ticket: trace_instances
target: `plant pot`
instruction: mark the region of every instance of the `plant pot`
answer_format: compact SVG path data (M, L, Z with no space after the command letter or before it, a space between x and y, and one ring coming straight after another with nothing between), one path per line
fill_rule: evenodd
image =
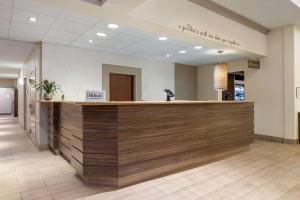
M51 100L52 99L52 95L50 94L44 93L43 98L45 100Z

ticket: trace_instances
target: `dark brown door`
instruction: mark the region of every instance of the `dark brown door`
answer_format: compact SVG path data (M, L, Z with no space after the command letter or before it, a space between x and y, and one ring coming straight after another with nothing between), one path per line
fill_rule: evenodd
M110 74L109 81L110 87L109 85L110 91L109 90L110 97L110 101L133 101L134 99L133 97L134 93L133 88L134 90L134 78L132 75L114 74Z
M14 90L14 117L18 117L18 90L16 87Z

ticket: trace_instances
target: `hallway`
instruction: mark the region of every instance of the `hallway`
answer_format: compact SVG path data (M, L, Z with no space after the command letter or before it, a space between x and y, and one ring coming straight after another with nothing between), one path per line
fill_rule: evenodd
M107 188L96 186L88 186L76 177L74 169L62 158L53 154L49 151L38 152L26 135L19 126L16 120L10 117L0 116L0 199L7 200L13 199L34 200L59 200L78 199L85 200L152 200L157 199L162 200L201 199L220 200L231 200L235 199L246 200L254 199L267 200L279 199L284 200L298 200L300 195L300 147L297 145L287 145L258 141L251 146L250 150L233 157L177 174L143 183L115 191L111 191Z
M21 199L25 200L30 199L41 199L46 200L55 198L56 199L72 199L98 193L103 190L95 187L87 187L80 179L75 176L75 171L64 159L59 156L56 156L49 151L37 151L24 131L19 126L16 120L15 120L10 117L0 116L0 199L6 200L13 199Z

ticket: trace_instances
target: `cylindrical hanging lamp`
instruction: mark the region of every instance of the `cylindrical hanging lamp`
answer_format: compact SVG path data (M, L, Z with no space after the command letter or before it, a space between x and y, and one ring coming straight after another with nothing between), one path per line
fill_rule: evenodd
M215 65L214 70L214 89L218 91L218 100L221 101L222 101L222 91L227 90L228 80L228 75L227 64L222 63L221 57L223 52L224 51L218 51L220 58L220 63Z

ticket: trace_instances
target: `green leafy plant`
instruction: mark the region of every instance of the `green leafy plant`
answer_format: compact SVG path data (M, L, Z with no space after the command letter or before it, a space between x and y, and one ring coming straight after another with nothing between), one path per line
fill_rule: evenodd
M62 91L61 88L62 87L55 82L56 81L43 80L43 82L38 84L35 84L34 87L36 90L37 91L43 91L47 94L49 95L53 95L58 91Z

